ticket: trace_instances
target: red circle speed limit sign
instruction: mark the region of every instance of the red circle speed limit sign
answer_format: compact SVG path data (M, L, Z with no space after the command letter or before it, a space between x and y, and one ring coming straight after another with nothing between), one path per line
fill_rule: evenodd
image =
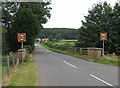
M107 40L107 33L100 33L100 40Z
M26 42L26 33L18 33L18 42Z

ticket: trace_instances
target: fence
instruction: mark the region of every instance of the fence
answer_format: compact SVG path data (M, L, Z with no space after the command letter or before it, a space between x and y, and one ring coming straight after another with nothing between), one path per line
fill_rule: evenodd
M2 57L2 62L4 66L5 66L7 70L6 71L8 79L10 76L10 69L12 66L14 70L16 70L20 63L24 63L27 53L25 49L21 50L22 49L18 50L19 51L15 53L11 52L7 55Z

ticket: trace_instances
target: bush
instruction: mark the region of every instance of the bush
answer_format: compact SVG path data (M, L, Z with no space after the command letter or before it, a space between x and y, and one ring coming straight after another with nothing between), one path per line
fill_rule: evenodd
M28 45L26 45L25 44L24 49L26 49L28 53L32 53L33 51L33 50L32 46Z
M66 50L72 47L68 41L67 43L59 45L57 45L57 48L61 50Z

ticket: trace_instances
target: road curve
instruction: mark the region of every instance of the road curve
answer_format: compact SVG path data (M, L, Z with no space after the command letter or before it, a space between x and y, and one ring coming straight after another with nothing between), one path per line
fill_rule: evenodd
M118 86L118 68L117 66L113 66L105 65L97 63L86 61L81 59L75 58L71 56L62 54L56 53L44 48L44 47L39 44L37 44L37 46L35 48L35 53L34 57L36 65L37 68L40 81L40 85L43 86L110 86L115 87L113 86Z

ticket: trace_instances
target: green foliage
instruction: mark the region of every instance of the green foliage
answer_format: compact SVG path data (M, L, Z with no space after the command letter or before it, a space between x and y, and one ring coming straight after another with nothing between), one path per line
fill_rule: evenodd
M39 22L39 24L44 23L48 22L47 21L50 17L51 16L50 11L52 8L50 6L51 2L49 1L50 2L44 1L42 2L2 2L2 25L6 28L8 29L11 28L11 25L14 20L14 18L15 18L18 11L20 7L23 7L30 8L34 14L35 14Z
M37 19L31 10L31 9L23 7L20 7L20 8L17 14L16 13L16 17L12 25L12 29L11 29L8 31L9 39L10 40L12 41L9 41L10 49L13 51L15 51L21 47L21 45L22 44L18 43L17 38L17 34L20 33L26 33L27 38L25 43L23 44L28 45L30 45L32 48L34 45L36 35L39 33L41 27L38 23Z
M79 28L79 32L78 43L76 43L76 46L83 47L97 47L101 48L102 46L102 41L100 41L100 32L107 32L108 36L108 40L106 41L105 42L105 52L111 53L115 52L118 55L119 54L118 47L120 47L120 40L118 38L120 37L119 32L120 34L120 28L119 23L120 25L120 18L119 20L120 14L120 6L119 6L116 4L113 9L109 4L108 6L107 2L103 2L105 3L99 3L93 6L94 7L87 12L90 13L86 16L85 17L85 21L82 21L82 25L80 29Z
M8 41L8 46L10 49L10 51L16 51L20 48L21 44L17 42L17 33L26 33L27 37L27 42L23 43L26 45L30 45L32 48L34 45L35 39L42 28L42 23L46 23L47 21L50 17L50 13L51 7L49 6L51 3L52 2L48 2L44 1L45 2L3 2L2 5L2 24L7 30L8 31L6 35L5 36L7 37L6 41ZM6 36L7 35L9 36Z
M63 43L65 44L57 44L57 42L54 42L54 43L50 41L46 42L48 43L43 43L49 47L54 48L61 50L67 50L73 47L72 46L69 42L67 42Z
M38 86L38 78L36 73L37 73L35 68L35 64L29 56L28 62L27 60L26 63L19 65L19 67L18 67L16 72L14 75L14 72L11 72L11 75L15 77L11 77L11 79L8 85L9 86Z
M27 50L28 53L32 53L33 49L30 45L25 45L23 48Z
M9 49L8 44L7 37L6 33L7 35L7 30L4 28L2 28L2 53L3 55L7 54Z
M102 58L100 59L95 59L94 62L96 62L104 64L108 64L113 65L120 66L120 61L119 60L109 59L111 60L103 58Z
M44 28L38 36L38 37L43 38L45 38L54 39L54 38L58 40L65 39L76 39L78 34L78 30L77 29L63 28Z

